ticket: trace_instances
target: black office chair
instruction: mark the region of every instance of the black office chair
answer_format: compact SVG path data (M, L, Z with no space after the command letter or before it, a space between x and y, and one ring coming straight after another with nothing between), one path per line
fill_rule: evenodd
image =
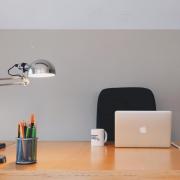
M114 112L117 110L134 110L141 111L156 110L156 105L154 96L151 90L147 89L148 88L134 87L125 87L123 88L108 88L101 91L98 98L97 111L97 122L96 127L98 128L102 128L106 130L108 134L108 140L110 141L114 141Z

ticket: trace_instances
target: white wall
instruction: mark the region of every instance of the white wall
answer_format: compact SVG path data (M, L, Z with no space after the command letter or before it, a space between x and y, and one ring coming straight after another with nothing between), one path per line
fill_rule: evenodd
M0 29L180 29L180 0L0 0Z
M36 115L38 120L38 136L42 139L65 140L85 140L89 139L90 129L95 127L97 98L101 89L109 87L138 86L148 87L153 90L157 103L158 110L173 110L173 139L180 140L180 69L180 31L136 31L132 30L127 31L119 30L115 31L107 30L91 31L75 30L69 31L56 30L46 31L22 31L18 30L4 31L0 30L0 77L7 75L7 69L16 63L25 61L29 63L35 59L40 58L44 58L49 60L56 66L57 74L55 78L49 79L37 79L33 80L31 85L27 87L18 86L8 87L0 87L0 139L14 139L16 135L17 120L26 119L33 111Z

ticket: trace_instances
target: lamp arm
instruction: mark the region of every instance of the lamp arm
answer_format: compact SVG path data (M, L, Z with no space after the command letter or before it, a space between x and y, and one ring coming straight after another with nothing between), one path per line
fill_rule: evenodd
M28 78L24 77L15 77L13 78L9 77L11 78L0 78L0 86L15 85L22 85L27 86L30 82Z
M0 81L12 80L19 79L19 76L18 78L12 77L9 77L5 78L0 78Z

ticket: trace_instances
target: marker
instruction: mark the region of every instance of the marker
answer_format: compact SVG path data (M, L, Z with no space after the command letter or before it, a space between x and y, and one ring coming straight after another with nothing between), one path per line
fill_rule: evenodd
M30 120L31 124L31 126L32 128L35 124L35 115L33 113L31 116L31 122Z
M26 138L31 138L31 127L27 127L26 134Z
M36 138L36 128L34 126L32 129L32 138Z

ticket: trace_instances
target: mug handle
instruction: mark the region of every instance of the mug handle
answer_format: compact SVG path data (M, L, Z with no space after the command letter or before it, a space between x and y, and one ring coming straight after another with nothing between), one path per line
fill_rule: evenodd
M106 143L108 138L108 135L106 131L104 129L105 138L104 139L104 143Z

